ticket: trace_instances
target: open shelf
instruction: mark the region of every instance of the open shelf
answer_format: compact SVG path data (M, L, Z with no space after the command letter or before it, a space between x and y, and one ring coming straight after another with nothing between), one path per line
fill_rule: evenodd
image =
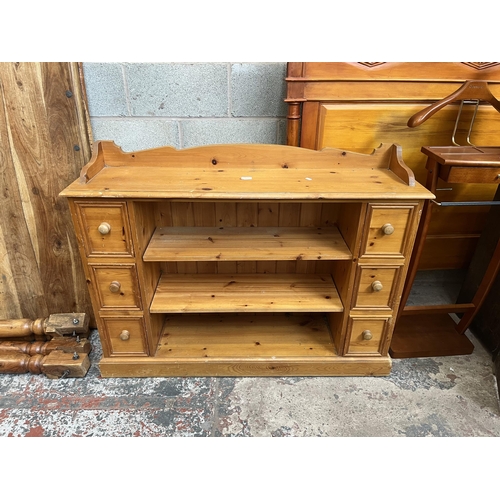
M321 314L298 315L288 314L275 315L271 314L230 314L224 315L211 314L207 315L173 315L166 318L157 352L155 358L222 358L226 357L255 359L285 357L337 357L325 316Z
M160 280L150 307L150 313L187 313L224 312L340 312L344 310L331 275L312 274L163 274Z
M143 261L178 261L277 260L350 260L352 255L337 228L333 227L206 227L157 227L143 256Z
M311 314L263 314L175 314L167 316L161 331L158 347L154 356L140 358L131 356L103 358L99 365L102 376L111 377L136 376L273 376L347 376L370 375L385 376L390 373L391 361L388 356L367 357L338 355L333 342L326 314L317 313Z

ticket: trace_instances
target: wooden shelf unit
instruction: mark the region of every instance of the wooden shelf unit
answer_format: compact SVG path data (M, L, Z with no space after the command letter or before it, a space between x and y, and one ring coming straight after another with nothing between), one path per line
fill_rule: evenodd
M390 373L389 344L423 201L434 196L414 180L412 173L403 163L398 145L383 145L370 155L332 149L319 152L289 146L267 145L220 145L181 150L166 147L126 154L111 142L97 142L91 160L78 179L60 194L68 198L103 348L100 370L104 377L171 376L383 375Z
M343 307L332 279L331 275L305 274L198 274L183 274L171 275L167 273L161 277L150 307L150 313L176 313L191 312L195 313L226 312L341 312Z
M336 227L317 228L313 227L212 227L208 228L198 227L161 227L156 229L143 257L144 261L231 261L266 260L352 260L352 255Z

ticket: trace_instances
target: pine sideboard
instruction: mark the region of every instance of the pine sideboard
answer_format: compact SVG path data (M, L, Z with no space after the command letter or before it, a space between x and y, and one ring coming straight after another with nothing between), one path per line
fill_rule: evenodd
M126 153L110 141L95 142L92 157L77 179L60 194L68 199L103 350L100 368L103 377L184 376L282 376L389 375L392 366L388 351L408 264L424 200L435 196L415 181L412 171L403 163L399 145L383 144L369 155L337 149L312 150L284 145L217 145L178 150L169 147Z

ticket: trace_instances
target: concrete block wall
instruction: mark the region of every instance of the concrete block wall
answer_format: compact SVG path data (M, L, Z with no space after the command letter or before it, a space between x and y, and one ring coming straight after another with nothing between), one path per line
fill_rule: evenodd
M83 63L83 68L93 135L94 140L112 140L125 151L131 151L168 145L178 148L194 147L199 145L229 143L259 143L286 144L286 118L287 108L284 102L286 87L285 83L286 63L227 63L221 62L185 63Z

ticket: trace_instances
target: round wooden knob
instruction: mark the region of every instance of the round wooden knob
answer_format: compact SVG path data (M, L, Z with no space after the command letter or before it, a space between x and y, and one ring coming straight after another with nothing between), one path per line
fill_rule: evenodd
M98 228L98 231L103 235L109 234L111 227L109 223L105 222L104 222L100 224Z
M130 332L126 330L123 330L120 334L120 338L122 341L126 341L130 339Z
M382 225L382 230L384 234L389 235L393 234L394 230L394 227L389 223Z
M373 291L378 292L382 290L383 288L383 286L381 282L377 280L378 281L374 281L371 285Z
M373 336L370 330L365 330L362 332L362 336L363 340L370 340L374 337Z
M121 286L120 282L116 281L112 281L109 286L109 290L113 293L118 293L120 290Z

